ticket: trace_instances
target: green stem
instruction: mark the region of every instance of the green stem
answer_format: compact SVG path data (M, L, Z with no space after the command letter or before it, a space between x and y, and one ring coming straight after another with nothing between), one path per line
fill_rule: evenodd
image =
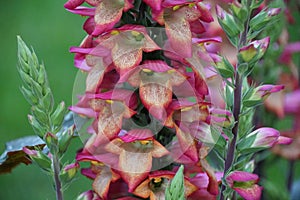
M63 200L62 185L59 177L60 169L60 163L58 155L53 155L52 162L53 166L54 178L55 187L56 195L56 200Z

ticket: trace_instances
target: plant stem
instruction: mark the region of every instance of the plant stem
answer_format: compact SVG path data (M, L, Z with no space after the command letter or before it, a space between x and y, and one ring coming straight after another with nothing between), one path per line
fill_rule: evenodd
M234 92L234 100L233 115L236 122L232 130L233 136L232 140L229 144L229 148L227 152L225 163L224 174L224 176L232 165L234 160L235 150L236 142L238 134L239 118L241 107L241 100L242 82L242 78L237 72L235 79L236 86ZM223 200L224 198L223 193L226 188L226 186L224 185L222 185L221 194L221 198L219 199Z
M233 112L233 116L235 120L235 122L234 126L232 130L233 137L231 141L229 141L229 148L226 155L224 171L224 176L225 176L230 168L234 163L235 152L239 126L239 118L241 111L242 90L243 80L243 76L238 73L238 68L240 64L240 62L237 66L235 76L235 80L234 99ZM247 42L247 37L251 12L248 14L248 18L244 26L244 31L241 33L238 45L238 52ZM225 191L226 187L227 186L223 184L221 190L220 200L224 200L224 196L223 192ZM251 0L247 0L247 8L249 8L251 4ZM233 194L233 197L235 197L235 194Z
M56 199L59 200L63 200L62 187L59 176L60 170L60 164L58 155L56 154L55 156L54 154L52 160L54 175L55 188L56 194Z

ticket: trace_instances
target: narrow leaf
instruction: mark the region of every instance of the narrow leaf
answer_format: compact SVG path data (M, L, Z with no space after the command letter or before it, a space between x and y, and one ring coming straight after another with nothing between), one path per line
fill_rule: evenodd
M183 200L185 199L184 194L185 193L184 190L185 190L184 185L184 178L183 171L184 167L185 166L181 165L176 174L172 180L171 182L166 189L165 194L165 196L166 200Z

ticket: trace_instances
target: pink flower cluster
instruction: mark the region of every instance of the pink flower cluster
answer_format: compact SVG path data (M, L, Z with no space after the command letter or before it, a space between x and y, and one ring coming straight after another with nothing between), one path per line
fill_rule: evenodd
M233 121L231 112L224 110L225 104L222 94L225 84L220 75L216 73L212 66L224 62L217 52L221 49L216 47L221 41L220 37L207 37L209 24L214 21L209 5L199 0L140 0L141 6L132 0L69 0L64 6L71 12L88 17L83 27L88 34L79 47L72 47L71 52L75 53L75 66L87 73L85 92L79 99L78 103L70 108L74 112L93 120L87 131L91 134L83 149L78 152L76 159L81 163L86 162L90 163L90 167L82 169L82 174L93 180L93 190L80 195L87 199L137 199L141 198L164 199L165 189L174 176L180 164L186 165L184 184L186 199L217 199L218 189L223 174L215 171L206 160L206 155L220 137L224 140L229 139L221 133L222 127L231 125ZM257 185L258 177L252 174L243 172L235 172L226 178L227 183L243 197L254 191L261 192L261 188ZM253 42L241 50L244 60L249 61L255 56L258 60L268 47L269 38ZM252 133L257 137L253 145L273 146L281 138L276 130L260 129ZM263 86L258 89L256 94L260 98L282 89L281 86ZM211 131L212 123L220 128L220 133L216 134ZM151 23L151 28L144 26ZM245 189L244 185L252 187ZM239 186L236 182L242 182ZM266 130L268 134L264 136Z

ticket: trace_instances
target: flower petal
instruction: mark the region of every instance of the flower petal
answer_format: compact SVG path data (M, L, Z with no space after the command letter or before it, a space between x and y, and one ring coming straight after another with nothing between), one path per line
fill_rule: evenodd
M191 57L192 55L192 37L189 24L188 21L183 18L174 16L169 16L171 17L165 17L165 23L166 33L170 41L171 46L175 52L185 58L187 57Z
M254 181L252 182L257 183L259 178L258 175L243 171L235 171L231 173L226 177L226 182L232 187L234 187L234 182L245 182Z
M138 140L143 140L151 138L152 140L153 135L152 131L149 129L133 129L129 131L126 134L120 138L126 143L131 142Z
M93 31L92 35L98 35L112 28L120 19L121 18L124 6L124 1L116 0L103 0L96 8L95 15L94 19L96 24L95 30Z
M86 79L86 92L90 92L95 93L98 85L102 82L105 70L106 70L106 67L104 66L102 58L93 56L89 56L86 58L87 60L88 65L93 66L88 75Z
M255 183L252 187L246 188L234 188L234 189L240 196L246 200L260 200L262 191L262 187L256 184Z
M109 189L111 181L112 181L112 174L110 168L106 167L96 176L96 177L92 185L93 186L93 190L102 198L106 199Z
M140 197L144 198L148 198L150 195L151 191L149 187L150 179L147 179L139 185L133 192L133 194L134 194Z
M85 2L85 0L68 0L64 5L65 8L69 9L73 9L77 7Z
M162 119L166 118L166 113L165 109L169 104L172 100L172 90L169 83L166 83L165 85L153 82L153 83L142 84L140 87L139 92L141 100L145 107L149 110L150 114L157 118L158 119L162 120Z
M145 3L149 5L152 9L156 10L160 10L161 8L161 6L162 0L143 0Z
M131 192L136 188L139 183L147 177L151 169L152 163L152 157L151 153L130 152L125 150L123 150L120 155L119 160L119 168L121 175L124 180L128 185L129 189L129 192Z
M168 154L169 154L169 151L162 145L157 141L155 139L153 142L154 147L153 145L152 156L158 158L159 158Z
M190 160L197 161L199 160L198 156L198 152L196 147L194 139L189 133L190 132L183 131L181 128L183 128L182 123L180 127L180 128L176 125L175 124L176 131L176 135L178 139L180 146L185 155L186 155L192 159Z

